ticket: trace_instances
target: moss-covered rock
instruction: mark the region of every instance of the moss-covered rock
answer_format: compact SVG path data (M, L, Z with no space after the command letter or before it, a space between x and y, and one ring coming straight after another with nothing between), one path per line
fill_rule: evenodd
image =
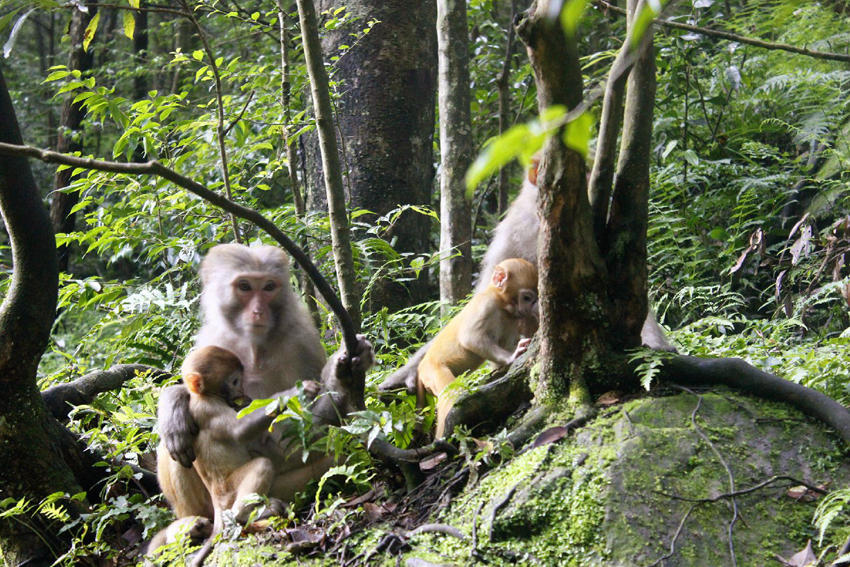
M850 476L847 454L841 441L791 408L727 391L634 400L587 425L572 438L526 452L459 496L441 519L469 533L476 511L480 550L505 563L540 562L547 565L650 565L669 554L663 565L731 565L730 553L734 550L738 565L764 565L776 562L774 554L789 557L815 535L811 520L816 503L796 500L785 493L794 480L780 480L733 499L721 498L714 502L695 502L750 488L780 475L827 487L846 487ZM434 551L446 561L462 564L469 560L469 543L430 535L422 541L432 562ZM416 548L407 556L422 556Z

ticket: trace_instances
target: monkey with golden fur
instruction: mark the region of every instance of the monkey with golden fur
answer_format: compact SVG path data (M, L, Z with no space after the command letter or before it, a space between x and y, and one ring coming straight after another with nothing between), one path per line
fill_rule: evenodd
M425 390L437 396L437 421L436 438L442 437L445 432L445 420L453 402L441 392L459 375L478 367L487 360L498 366L509 365L526 350L530 339L520 340L521 331L530 335L536 330L538 318L537 295L538 272L535 265L521 258L510 258L498 263L492 271L488 286L474 295L467 305L461 310L435 338L418 367L417 395L422 405Z

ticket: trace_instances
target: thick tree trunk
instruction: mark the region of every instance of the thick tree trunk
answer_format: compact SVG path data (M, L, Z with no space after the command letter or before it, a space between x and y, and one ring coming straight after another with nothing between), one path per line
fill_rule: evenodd
M75 215L70 212L80 199L77 191L65 193L60 190L69 186L73 181L71 169L62 169L55 173L53 198L50 208L50 217L54 232L61 233L71 233L75 227ZM81 125L86 113L81 103L72 103L76 94L69 94L63 101L56 151L62 153L81 151L83 146ZM84 73L91 69L93 61L92 53L83 50L83 41L86 28L96 12L96 6L88 3L88 13L73 8L69 32L71 44L68 65L69 70L78 70ZM69 246L58 247L59 271L67 271L69 263Z
M440 298L445 307L456 303L467 295L471 288L471 231L470 206L466 196L464 177L471 162L472 149L468 59L468 32L465 0L437 0L438 74L441 162L440 187L441 191L440 286Z
M581 155L563 145L560 136L554 136L545 144L538 177L541 224L538 246L540 278L540 352L541 374L545 379L537 393L540 397L569 395L577 403L586 402L585 373L598 366L600 354L606 349L604 331L607 320L607 273L593 231L590 205L587 194L585 163ZM573 109L582 99L582 79L575 38L565 36L557 18L551 18L549 0L542 0L531 5L526 18L519 24L518 33L526 45L535 76L540 111L557 104Z
M347 216L345 195L342 180L342 172L330 99L327 73L325 69L318 34L318 25L313 0L297 0L298 10L306 63L311 86L312 99L316 119L330 219L333 255L342 302L354 322L355 327L359 327L360 317L359 295L356 290L356 286L348 216Z
M320 11L342 7L356 20L351 24L323 34L323 50L328 56L339 55L339 46L351 45L335 63L334 80L340 83L339 98L335 99L339 131L348 175L346 179L352 206L371 210L376 216L363 217L367 223L402 205L430 205L433 188L433 145L436 87L436 0L413 2L402 0L318 0ZM421 254L431 249L428 238L430 219L414 211L405 211L383 235L401 255ZM369 297L374 311L386 306L391 312L428 299L427 275L424 269L418 278L401 284L388 280L378 281ZM308 142L308 181L313 188L321 174L321 164L314 161L311 146ZM350 33L360 31L371 18L379 21L369 33L352 44Z
M58 274L54 235L47 212L40 198L27 159L0 155L0 210L11 241L14 271L11 286L0 308L0 418L0 499L24 499L34 505L53 492L62 491L73 494L82 490L61 454L60 427L47 413L36 384L37 366L47 344L55 313L58 290ZM64 551L55 526L46 526L44 521L27 513L21 518L7 518L0 522L0 550L5 564L49 565L58 553ZM0 142L21 144L22 140L4 79L0 72Z

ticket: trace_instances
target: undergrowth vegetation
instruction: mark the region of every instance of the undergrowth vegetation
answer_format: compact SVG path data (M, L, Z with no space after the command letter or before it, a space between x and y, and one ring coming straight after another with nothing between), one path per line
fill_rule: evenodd
M648 242L650 294L655 312L681 352L698 356L741 357L761 368L821 391L850 406L850 272L846 265L850 244L850 101L847 65L662 28L657 35L658 85ZM175 372L197 329L197 262L211 245L232 239L229 221L222 212L161 180L83 171L67 190L79 193L78 231L56 237L73 248L72 275L62 274L58 319L39 374L42 388L118 363L142 363ZM36 117L71 92L86 106L85 138L98 141L84 153L124 160L140 155L171 157L173 167L218 191L223 185L214 137L215 107L212 72L203 52L155 54L144 68L121 56L126 38L105 34L91 45L103 63L84 77L59 64L35 74L34 47L21 38L15 54L20 64L4 68L28 142L38 146L52 135ZM206 25L227 40L220 47L224 113L235 118L228 142L232 189L241 202L259 209L298 242L305 243L327 279L334 281L327 216L298 217L289 198L293 185L284 173L279 100L280 71L274 36L275 10L270 7L254 20L211 8ZM37 506L44 519L76 534L78 545L60 562L69 565L88 556L123 557L118 544L128 528L139 530L129 541L145 540L171 516L141 482L158 441L154 426L158 390L176 379L156 383L143 375L73 411L69 425L103 460L106 479L92 509L72 523L57 502L1 502L0 519L24 517L23 511ZM424 416L426 431L433 411L417 409L414 395L384 401L377 394L377 383L440 327L440 304L432 301L390 314L384 308L364 313L363 330L375 346L380 364L367 381L367 410L328 436L329 449L344 456L303 498L299 514L332 523L344 513L342 495L367 491L382 468L375 466L361 444L382 436L405 448L416 436L414 415ZM737 2L693 2L692 23L750 35L769 30L771 41L842 53L850 47L844 2L761 1ZM478 146L497 132L494 78L502 66L505 21L493 0L471 1L473 122ZM362 211L352 212L355 263L365 308L378 277L404 282L426 270L434 281L435 254L398 255L389 231L401 209L375 222L359 222ZM584 25L587 57L583 61L591 87L602 77L615 52L624 23L616 16L589 9ZM535 110L533 80L524 56L509 76L515 117L522 122ZM475 253L481 254L495 217L487 206L493 183L476 195ZM821 505L817 525L824 530L847 514L848 491L838 491ZM294 66L291 107L305 109L306 73L301 62ZM5 235L0 235L0 295L9 289L11 254ZM134 102L127 93L136 73L149 73L151 88L146 99ZM318 315L327 352L336 348L332 315L320 305ZM298 112L296 138L315 129L311 115ZM51 186L52 172L38 165L35 170L42 190ZM484 459L467 440L465 452L469 461ZM335 26L345 13L325 14L325 26ZM264 239L255 229L242 225L250 241ZM436 212L422 206L415 211L436 220ZM173 32L165 26L149 33L162 36ZM47 104L28 92L54 97ZM515 187L520 169L513 164Z

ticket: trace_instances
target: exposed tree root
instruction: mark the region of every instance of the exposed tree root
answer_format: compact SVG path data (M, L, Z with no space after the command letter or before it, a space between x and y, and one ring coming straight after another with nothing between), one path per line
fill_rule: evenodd
M810 388L792 382L760 370L739 358L705 359L690 356L676 355L663 365L660 376L667 381L675 383L709 385L724 385L741 390L761 398L785 402L797 408L805 414L815 418L832 427L845 442L850 446L850 411L839 403L822 393Z
M160 381L172 375L162 369L140 364L121 364L102 371L91 372L71 382L55 385L41 392L42 398L51 414L60 421L66 420L71 410L76 406L90 403L98 394L108 391L112 391L120 389L124 383L139 374L149 372L155 381Z

